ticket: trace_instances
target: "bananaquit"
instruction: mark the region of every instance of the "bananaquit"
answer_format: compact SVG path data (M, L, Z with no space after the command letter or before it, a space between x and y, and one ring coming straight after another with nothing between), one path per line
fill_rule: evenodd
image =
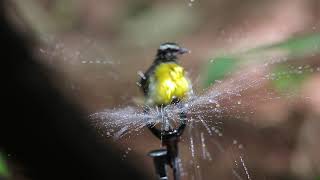
M190 82L185 75L185 71L183 67L178 64L178 56L190 52L186 48L182 48L177 43L167 43L161 44L158 50L154 61L150 68L143 74L141 74L140 84L145 97L147 106L159 106L163 107L167 105L176 103L188 98L192 92L192 87Z

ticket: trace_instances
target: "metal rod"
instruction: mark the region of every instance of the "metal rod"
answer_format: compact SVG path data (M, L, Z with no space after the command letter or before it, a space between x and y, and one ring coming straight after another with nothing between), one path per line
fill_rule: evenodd
M166 163L167 165L167 150L165 149L157 149L159 150L154 150L149 153L149 157L150 156L153 158L156 172L157 176L157 179L162 180L166 180L168 179L167 174Z

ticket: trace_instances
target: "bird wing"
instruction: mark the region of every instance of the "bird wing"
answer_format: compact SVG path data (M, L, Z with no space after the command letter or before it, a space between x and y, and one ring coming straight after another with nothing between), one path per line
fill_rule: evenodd
M139 82L141 86L141 88L145 96L147 96L149 91L149 83L150 83L149 81L150 77L154 72L154 70L157 64L153 64L143 75L144 76L140 76L140 82Z

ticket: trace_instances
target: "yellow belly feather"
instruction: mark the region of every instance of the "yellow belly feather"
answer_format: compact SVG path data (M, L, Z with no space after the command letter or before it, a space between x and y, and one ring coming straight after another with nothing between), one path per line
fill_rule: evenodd
M191 87L190 81L185 77L185 73L183 67L182 67L175 63L163 63L158 65L154 72L154 76L150 80L149 93L150 91L148 100L149 104L158 105L166 105L171 104L172 100L176 98L182 100L188 97Z

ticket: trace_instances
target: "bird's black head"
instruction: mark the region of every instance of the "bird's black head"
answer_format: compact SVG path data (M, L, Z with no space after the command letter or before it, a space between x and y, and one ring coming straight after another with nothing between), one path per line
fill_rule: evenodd
M177 58L177 56L183 54L191 52L188 49L180 47L178 44L170 42L168 42L166 43L161 44L157 52L156 59L156 61L165 61L163 62L170 61L175 61Z

